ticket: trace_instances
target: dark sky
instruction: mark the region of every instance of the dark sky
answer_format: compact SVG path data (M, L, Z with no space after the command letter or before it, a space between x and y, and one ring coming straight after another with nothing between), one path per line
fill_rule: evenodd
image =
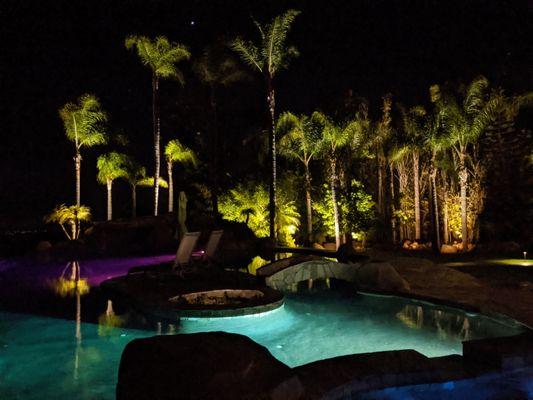
M161 34L189 46L194 57L218 36L255 35L250 16L263 22L291 7L301 10L289 40L300 49L301 55L277 80L278 110L310 112L317 108L331 110L349 89L371 101L371 110L377 113L380 96L391 91L395 100L410 105L426 102L428 85L435 83L467 81L483 73L496 85L501 85L510 92L532 90L532 6L526 1L353 0L349 1L223 1L203 0L89 1L63 0L43 1L3 0L0 4L0 129L2 136L0 147L0 215L25 215L39 218L59 202L71 202L74 196L72 145L65 139L57 109L86 91L96 94L112 117L112 129L125 131L130 138L129 152L151 167L150 76L134 55L124 48L124 36L133 33L152 35ZM196 131L201 131L205 93L188 67L184 67L187 83L184 89L166 81L161 87L163 136L166 140L174 134L194 146ZM241 84L222 93L220 101L223 115L221 130L226 142L238 148L243 137L262 123L264 94L259 79ZM104 189L95 183L95 158L100 150L90 150L83 160L82 196L101 219L105 204ZM118 187L117 214L125 215L127 208L120 194L125 188Z

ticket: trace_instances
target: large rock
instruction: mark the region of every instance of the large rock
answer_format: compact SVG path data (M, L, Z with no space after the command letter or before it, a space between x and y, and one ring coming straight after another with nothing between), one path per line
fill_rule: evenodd
M245 336L220 332L185 334L138 339L129 343L123 352L120 364L117 388L117 400L190 399L258 399L288 400L302 398L303 388L299 380L289 367L274 358L267 349Z
M410 287L408 283L396 270L389 262L371 262L361 266L357 271L356 275L358 284L361 288L382 291L409 291Z
M443 243L440 250L441 254L454 254L458 252L458 248L452 245L444 244Z

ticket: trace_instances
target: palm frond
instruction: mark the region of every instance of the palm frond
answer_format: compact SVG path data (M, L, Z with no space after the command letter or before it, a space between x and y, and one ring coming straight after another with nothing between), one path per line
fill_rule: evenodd
M112 180L120 178L127 178L129 174L128 171L128 164L130 164L130 161L126 155L120 153L114 152L110 152L112 153L105 154L98 157L97 162L97 167L98 171L97 178L98 182L102 184L106 184L108 180Z
M260 51L252 42L243 40L243 39L239 37L230 42L230 48L238 54L243 62L251 67L251 68L256 69L263 74L263 63L261 59Z
M167 144L165 148L165 155L168 161L173 162L178 162L182 164L188 164L196 166L198 162L196 155L192 150L181 143L178 139L174 139Z

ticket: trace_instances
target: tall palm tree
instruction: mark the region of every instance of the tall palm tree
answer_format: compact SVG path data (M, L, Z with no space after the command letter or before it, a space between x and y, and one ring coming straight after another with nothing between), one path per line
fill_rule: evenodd
M340 218L337 200L337 191L338 181L337 170L338 154L339 150L350 143L350 141L357 141L361 142L360 125L357 121L352 121L342 124L336 124L323 113L315 111L311 117L312 123L319 127L320 137L319 145L321 153L329 165L329 177L333 208L335 237L337 249L340 245Z
M195 166L197 165L197 159L195 153L190 149L181 143L178 139L173 139L165 146L165 153L167 164L169 194L168 207L168 213L173 212L174 197L173 192L173 165L176 163L180 163L185 165L189 164Z
M420 154L421 150L424 145L426 110L421 106L416 106L406 110L400 106L400 110L402 114L402 118L403 130L405 134L402 145L412 157L413 179L414 202L415 214L415 239L420 241L421 233L420 196Z
M460 189L461 217L461 233L463 250L467 250L469 242L467 220L467 203L468 181L467 159L470 146L475 143L496 117L501 106L501 97L497 95L488 97L489 82L485 77L481 76L472 81L467 88L462 103L459 103L455 97L446 93L442 93L439 88L435 88L435 103L440 116L443 128L446 133L446 139L458 160L457 169L459 177Z
M127 167L128 159L126 155L115 152L113 152L99 156L97 160L97 165L98 173L97 178L98 182L107 186L107 219L109 222L112 218L112 189L113 181L118 178L126 178L128 175Z
M172 79L177 80L180 84L184 85L184 78L182 73L177 66L178 62L190 59L190 53L184 45L171 42L164 36L160 36L152 40L144 36L131 35L126 38L125 43L126 48L131 49L135 47L138 55L142 63L151 69L152 75L152 110L155 164L154 175L154 215L158 216L159 189L160 165L161 158L160 149L160 117L158 101L158 92L160 79Z
M281 137L280 144L280 154L289 159L300 161L304 166L306 206L307 226L307 241L311 242L313 228L312 219L311 176L309 167L311 160L315 157L319 150L319 145L320 133L309 117L304 115L297 116L289 112L284 112L278 119L276 130L276 134Z
M91 212L89 207L85 206L79 206L75 205L69 206L63 204L58 206L49 214L44 219L45 223L55 223L59 224L69 241L70 240L76 240L79 238L81 231L81 223L90 221L91 217Z
M233 40L230 46L240 56L242 60L254 70L262 74L265 80L267 92L267 105L270 117L269 151L272 171L269 192L269 226L270 238L275 240L276 233L275 224L276 202L276 181L277 177L276 160L275 104L275 92L273 82L276 75L282 70L287 68L291 59L299 54L295 46L287 45L287 36L294 20L301 12L291 9L273 19L270 23L263 25L254 20L261 39L256 43L239 38Z
M212 118L211 123L209 146L210 159L211 197L214 218L218 218L218 165L219 143L217 92L221 89L246 78L246 74L234 58L227 54L227 49L223 41L219 40L215 44L205 48L203 53L199 60L194 64L194 70L202 83L208 87L209 91L209 100Z
M105 128L107 120L107 114L103 111L99 101L94 95L88 94L81 95L76 103L67 103L59 110L59 114L63 122L67 138L74 143L75 149L75 154L74 159L75 165L76 187L76 206L81 207L81 163L82 159L81 152L82 148L90 147L107 143L108 139Z

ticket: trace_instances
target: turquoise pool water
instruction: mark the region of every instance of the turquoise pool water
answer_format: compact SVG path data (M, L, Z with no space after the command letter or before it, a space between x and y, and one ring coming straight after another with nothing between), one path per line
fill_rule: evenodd
M483 316L468 314L461 311L393 297L346 296L330 291L304 295L288 295L284 307L264 315L206 320L185 320L179 328L167 325L162 326L161 333L188 333L221 330L244 334L268 348L274 356L291 367L317 360L346 354L387 350L413 348L430 357L461 352L461 340L483 337L517 334L524 328L510 320L497 321ZM152 335L157 332L115 328L64 320L0 312L0 399L113 399L120 356L125 345L133 339Z

